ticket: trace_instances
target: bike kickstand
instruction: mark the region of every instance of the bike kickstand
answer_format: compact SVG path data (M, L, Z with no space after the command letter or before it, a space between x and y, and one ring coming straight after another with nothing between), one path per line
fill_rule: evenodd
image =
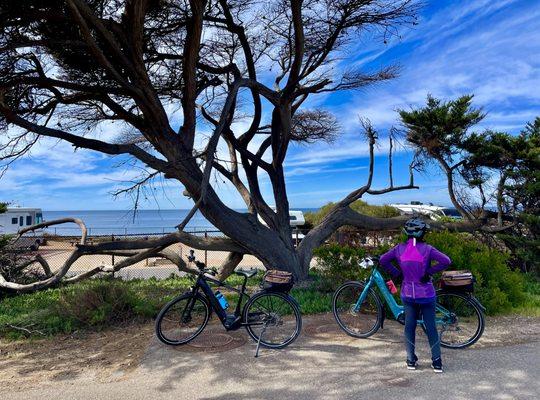
M258 358L260 346L261 339L265 332L267 327L267 323L264 323L264 325L258 340L256 350L255 358Z

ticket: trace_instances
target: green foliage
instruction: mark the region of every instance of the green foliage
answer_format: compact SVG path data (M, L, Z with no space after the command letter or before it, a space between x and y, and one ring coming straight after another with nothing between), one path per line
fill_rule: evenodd
M524 274L525 280L525 293L526 299L524 303L512 310L522 315L530 316L535 317L540 317L540 281L538 277L534 275L528 274Z
M540 278L540 117L537 117L533 123L529 123L517 138L516 152L518 161L515 168L509 169L508 173L510 181L504 189L514 205L515 203L519 210L518 219L520 223L512 234L498 236L509 246L524 271L532 272Z
M155 317L164 304L177 295L186 291L193 283L193 278L172 276L164 280L153 279L124 281L120 279L91 279L74 284L32 293L6 297L0 303L0 336L18 338L26 333L20 328L49 335L60 333L69 333L79 329L100 329L112 325L121 325L126 322L138 320L147 320ZM248 285L253 291L257 290L262 277L262 272L248 280ZM234 287L243 283L243 278L233 274L226 282ZM231 304L237 300L239 296L222 290Z
M154 279L125 281L114 279L93 279L62 287L4 298L0 304L0 335L11 337L20 337L24 332L13 327L23 328L49 335L59 333L68 333L81 328L101 329L112 324L120 324L126 321L151 318L155 316L161 307L175 295L186 290L192 284L190 279L176 277L158 281Z
M485 116L481 109L472 108L473 95L466 95L450 101L445 102L428 95L426 107L415 109L409 111L403 110L398 111L402 122L407 130L407 141L415 146L421 151L431 157L439 157L451 163L452 156L456 154L469 128L482 120Z
M452 261L451 270L470 269L478 281L475 287L475 295L486 308L488 314L495 314L507 311L523 304L525 300L524 289L524 278L520 273L512 270L508 267L509 254L489 247L476 241L471 235L446 232L431 232L426 237L426 241L450 257Z
M376 217L387 218L394 217L400 215L399 211L396 209L387 205L378 206L376 205L369 205L366 201L358 200L349 205L353 210L363 214ZM304 215L307 226L312 227L318 225L336 204L332 202L329 202L318 210L314 212L306 212Z
M85 326L97 326L119 322L124 322L134 316L132 304L133 302L133 297L127 287L114 282L108 282L104 281L83 290L70 290L61 293L59 300L56 306L56 313L67 321Z
M364 248L355 248L347 246L341 246L337 244L330 244L315 249L314 255L317 259L318 264L317 271L320 278L317 286L322 292L333 291L341 284L346 281L353 280L359 280L364 279L368 276L369 271L360 268L359 263L366 254Z
M333 291L322 291L316 290L313 286L308 288L292 288L291 294L297 301L300 306L302 314L306 315L319 313L332 312L332 301Z
M536 118L535 122L527 124L526 128L517 136L504 133L487 131L480 134L472 134L464 143L464 148L471 154L466 165L468 170L478 169L482 168L497 172L501 176L497 193L498 202L502 209L507 209L514 217L518 223L511 232L498 235L511 251L515 262L520 264L521 270L533 272L540 276L540 118Z

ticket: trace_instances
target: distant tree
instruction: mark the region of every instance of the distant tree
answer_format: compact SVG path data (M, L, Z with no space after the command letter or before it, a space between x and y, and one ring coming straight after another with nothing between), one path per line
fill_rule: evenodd
M399 113L404 126L406 139L423 157L425 162L435 162L446 175L450 199L463 218L484 223L495 214L489 209L489 205L495 203L497 222L500 232L497 237L503 240L523 266L523 270L538 269L539 252L540 212L540 118L528 124L520 134L516 135L488 130L480 133L470 132L471 128L485 117L483 110L472 107L472 96L463 96L455 100L445 102L428 95L427 106L407 111L401 109ZM477 194L468 193L473 189ZM479 198L480 202L473 200Z
M404 110L398 111L405 130L406 139L418 152L425 162L435 161L446 176L449 195L451 202L461 215L469 219L474 218L472 210L467 208L463 201L459 200L456 191L456 182L464 168L469 154L463 149L463 142L467 139L470 128L482 120L485 115L482 110L473 108L471 104L473 96L467 95L451 101L445 102L428 95L426 106L408 111Z

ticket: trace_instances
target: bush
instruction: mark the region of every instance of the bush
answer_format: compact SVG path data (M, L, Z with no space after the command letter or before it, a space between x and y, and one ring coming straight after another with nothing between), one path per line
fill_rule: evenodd
M391 206L385 205L380 206L374 205L369 205L366 201L358 200L349 205L353 210L363 214L376 217L387 218L398 216L400 215L399 211ZM304 214L306 222L306 226L310 228L319 224L335 205L335 203L330 202L322 207L318 210L313 212L307 212Z
M496 314L522 305L525 300L524 287L524 278L520 273L512 270L508 267L509 254L489 247L475 240L473 236L468 234L459 234L447 232L432 232L426 236L426 241L449 256L452 261L451 270L468 269L472 271L477 280L475 288L475 295L486 308L488 314Z
M126 281L111 278L93 279L27 294L8 294L0 303L0 336L15 339L23 336L50 335L61 333L70 333L78 329L97 330L111 326L121 326L127 323L148 320L155 317L164 304L185 291L193 284L192 278L173 276L164 280L151 279ZM261 278L260 274L248 280L248 285L257 290ZM227 282L235 287L244 280L237 276L231 276ZM238 300L238 294L225 292L228 300L232 305Z
M40 333L46 335L72 332L78 329L99 329L112 325L121 325L128 322L153 318L164 304L174 296L188 289L191 283L190 279L176 277L159 281L155 279L123 281L119 279L93 279L74 284L27 294L11 295L0 302L0 336L11 338L18 338L24 335Z
M133 309L134 297L131 292L126 286L113 281L101 281L94 285L81 289L75 286L73 290L65 291L60 294L59 300L55 307L56 313L66 321L72 322L73 325L92 326L101 326L116 323L122 323L133 318L136 314Z

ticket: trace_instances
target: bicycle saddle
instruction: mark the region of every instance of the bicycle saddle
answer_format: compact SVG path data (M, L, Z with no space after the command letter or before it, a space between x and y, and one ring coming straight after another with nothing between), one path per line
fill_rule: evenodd
M256 269L252 269L247 271L245 270L236 270L235 273L236 275L243 276L247 278L249 278L257 274L257 270Z

